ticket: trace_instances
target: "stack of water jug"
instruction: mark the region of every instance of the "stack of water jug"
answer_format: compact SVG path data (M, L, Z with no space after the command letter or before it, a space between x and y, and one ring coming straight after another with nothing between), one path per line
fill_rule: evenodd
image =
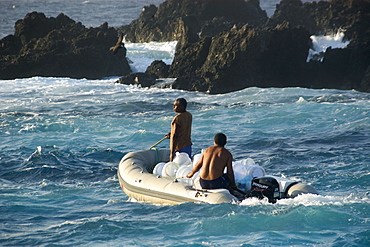
M152 174L164 177L176 178L180 182L193 186L197 189L201 189L199 182L199 175L200 171L194 174L193 178L186 178L186 175L191 172L194 166L200 159L202 154L197 154L193 156L193 162L186 153L181 153L177 152L176 156L172 162L162 162L157 164L154 169ZM265 172L263 168L255 163L253 159L248 158L238 161L234 161L233 164L234 175L238 188L247 192L251 189L251 182L254 177L261 177L265 175ZM226 167L225 172L226 174Z

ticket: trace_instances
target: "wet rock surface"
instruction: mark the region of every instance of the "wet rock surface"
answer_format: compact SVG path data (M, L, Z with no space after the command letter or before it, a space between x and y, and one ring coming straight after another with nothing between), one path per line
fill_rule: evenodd
M217 93L225 93L253 86L262 87L294 87L352 89L369 92L368 78L364 76L370 64L370 0L337 0L303 3L299 0L283 0L279 3L273 16L267 18L265 12L260 9L259 1L232 1L223 6L221 1L212 0L196 1L184 1L168 0L158 7L152 6L145 7L140 17L129 25L121 28L128 39L135 42L162 41L178 40L175 56L169 70L169 77L177 78L172 88ZM344 40L350 40L350 44L345 49L330 48L324 53L322 62L314 61L307 62L308 51L312 46L311 35L334 34L339 31L345 32Z
M108 49L116 43L118 34L116 29L108 27L107 22L96 28L87 28L80 23L73 20L63 14L58 15L56 18L48 18L42 13L33 12L28 14L25 18L16 22L14 35L10 35L4 38L0 42L0 79L7 79L22 78L36 76L47 76L95 79L110 76L120 76L130 73L130 68L127 62L125 48L122 49L115 55Z
M370 61L370 0L337 0L303 3L299 0L282 0L277 6L275 13L269 19L260 6L258 0L168 0L157 6L145 6L139 18L128 25L120 27L118 31L130 42L171 41L178 40L174 59L171 65L166 65L160 61L154 61L143 75L128 75L130 70L125 57L125 48L121 49L114 56L108 48L116 43L118 34L116 30L104 24L97 28L85 28L81 23L77 23L62 14L56 18L47 18L39 13L28 14L24 19L17 22L15 34L2 39L0 48L1 60L1 78L16 78L36 75L96 78L112 75L121 75L126 76L121 82L132 84L151 85L152 81L149 77L160 78L177 78L171 87L180 89L201 91L211 93L225 93L249 87L296 87L319 88L354 89L370 93L369 71ZM344 39L351 42L345 49L329 47L323 55L322 61L307 61L309 50L312 46L311 35L334 34L339 31L344 32Z

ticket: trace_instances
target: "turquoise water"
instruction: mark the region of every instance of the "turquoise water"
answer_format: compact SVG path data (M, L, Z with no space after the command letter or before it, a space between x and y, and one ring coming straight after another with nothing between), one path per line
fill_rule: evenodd
M303 89L299 88L267 89L251 88L223 95L211 95L167 89L146 89L123 85L114 84L115 78L94 81L63 78L34 78L0 82L0 132L1 146L0 150L1 214L0 244L4 246L67 246L85 245L102 246L272 246L367 246L370 242L369 157L370 95L353 91ZM212 137L216 132L223 131L230 138L227 147L236 159L251 157L270 174L298 180L313 185L321 195L307 195L281 200L274 204L254 199L246 199L240 204L205 205L189 203L175 206L159 206L131 202L120 188L116 174L119 161L127 152L149 148L167 133L174 113L171 108L173 100L178 97L186 97L190 103L188 109L194 116L193 130L194 154L212 144ZM163 141L158 147L168 148L168 141Z
M353 91L304 89L300 88L252 88L221 95L209 95L204 93L155 88L151 89L115 84L116 78L96 80L33 77L26 79L0 80L0 246L370 246L370 168L370 94ZM189 103L188 109L193 115L193 154L213 144L214 133L223 132L229 137L227 146L236 160L251 157L271 175L282 176L309 184L316 188L321 195L304 195L270 204L266 200L247 199L239 204L210 205L189 203L175 206L161 206L132 202L121 189L116 175L119 161L127 152L149 148L167 133L173 116L172 105L177 97L185 97ZM21 19L30 10L48 11L53 16L65 9L67 14L86 25L98 26L111 17L117 22L117 10L127 22L138 17L142 5L147 5L149 1L49 1L34 0L30 1L1 1L0 5L13 3L15 12L6 11L8 21L17 16L13 13L22 13ZM133 44L127 54L142 68L148 58L169 59L173 51L158 51L158 44L147 45L153 50ZM116 11L108 15L99 16L98 9ZM158 148L167 148L169 144L167 140L159 144ZM260 1L265 6L275 5L275 1ZM134 55L141 50L146 50L139 57ZM126 7L111 8L124 3Z

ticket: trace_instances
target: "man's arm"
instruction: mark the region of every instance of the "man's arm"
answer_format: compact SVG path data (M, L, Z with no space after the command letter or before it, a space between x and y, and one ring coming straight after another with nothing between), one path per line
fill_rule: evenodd
M232 157L231 152L229 158L228 156L227 165L227 172L230 183L230 187L232 188L237 186L236 185L235 180L234 173L232 165Z
M196 164L193 168L191 172L189 172L186 176L187 178L191 178L195 173L199 171L203 164L203 156L202 154L201 158Z

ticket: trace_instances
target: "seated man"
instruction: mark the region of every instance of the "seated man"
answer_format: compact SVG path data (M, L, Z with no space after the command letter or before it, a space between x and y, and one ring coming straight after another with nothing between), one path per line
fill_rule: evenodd
M203 189L218 189L222 188L229 189L232 194L236 187L233 168L232 167L232 154L226 149L224 147L227 141L226 136L222 133L217 133L214 138L214 145L207 148L202 154L201 158L194 167L192 171L185 176L189 178L202 168L200 175L200 184ZM224 174L225 167L227 167L227 172L228 173Z

